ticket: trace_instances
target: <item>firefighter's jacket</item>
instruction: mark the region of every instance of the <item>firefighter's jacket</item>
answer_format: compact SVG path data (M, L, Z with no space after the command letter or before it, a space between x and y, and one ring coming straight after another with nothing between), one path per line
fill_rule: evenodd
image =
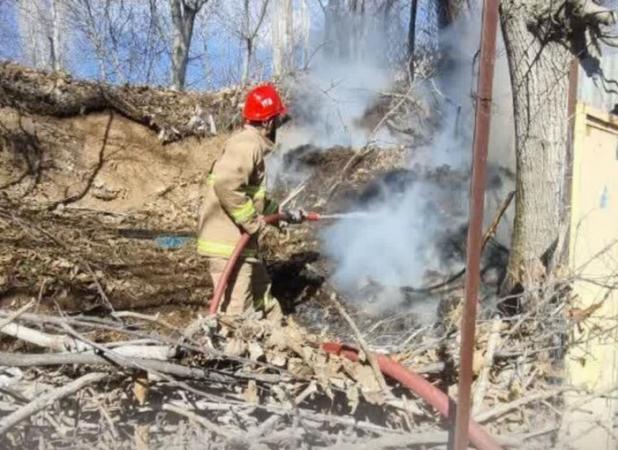
M273 143L261 135L258 129L246 124L244 129L236 133L225 143L222 153L214 163L203 187L203 201L200 212L197 248L200 255L229 258L243 231L249 232L251 239L244 252L243 257L257 257L257 236L263 225L258 219L259 215L276 213L277 205L266 198L264 157L272 150Z

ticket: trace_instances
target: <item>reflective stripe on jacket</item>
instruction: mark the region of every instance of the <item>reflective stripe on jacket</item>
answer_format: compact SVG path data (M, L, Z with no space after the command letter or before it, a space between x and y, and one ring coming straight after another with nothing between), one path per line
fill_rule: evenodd
M272 148L272 142L262 136L254 126L246 125L242 130L234 134L224 145L223 151L208 175L204 184L203 199L198 227L198 253L209 256L226 257L231 256L233 249L241 235L242 230L248 232L252 237L243 255L248 257L257 255L257 233L262 226L258 219L259 215L276 212L278 205L268 201L266 196L264 158Z

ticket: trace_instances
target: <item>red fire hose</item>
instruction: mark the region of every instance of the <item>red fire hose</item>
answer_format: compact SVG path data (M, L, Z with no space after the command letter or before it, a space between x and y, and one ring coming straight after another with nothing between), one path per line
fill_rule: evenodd
M377 362L383 374L395 380L410 390L438 410L441 415L448 418L451 414L448 396L419 375L406 368L392 359L384 355L376 354ZM243 233L226 265L212 298L209 311L211 315L215 315L231 274L235 266L250 238L249 234ZM502 450L502 448L491 435L486 432L481 426L470 419L469 428L470 442L479 450ZM325 352L343 356L353 361L358 361L358 350L343 344L331 342L325 342L321 347ZM284 217L281 213L263 217L265 222L271 224L277 223ZM320 215L316 213L307 213L304 220L315 221L320 220Z
M227 286L228 281L235 266L243 251L250 239L250 235L247 233L243 233L236 245L232 254L227 262L219 282L215 288L210 304L209 311L209 315L215 315L218 310L219 304ZM283 217L282 213L278 213L262 217L266 224L274 224L279 222ZM304 220L309 221L316 221L320 220L320 216L318 213L310 212L305 214Z
M450 416L449 397L421 376L404 367L400 364L387 356L379 354L375 354L379 367L383 374L397 381L401 384L409 389L425 401L437 409L441 415L447 418ZM486 430L477 423L471 420L469 424L469 432L470 440L475 447L480 450L499 450L502 448ZM353 361L358 361L358 351L354 348L340 343L326 342L321 346L324 351L328 353L344 356Z

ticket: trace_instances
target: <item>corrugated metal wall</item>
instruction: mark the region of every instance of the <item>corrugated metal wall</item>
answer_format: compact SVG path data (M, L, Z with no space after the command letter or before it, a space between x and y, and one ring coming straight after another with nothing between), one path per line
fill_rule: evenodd
M606 112L578 103L575 117L571 217L571 229L569 246L570 264L573 276L573 303L569 304L584 311L590 308L597 308L587 320L578 326L573 326L571 337L575 344L569 348L565 364L568 381L572 386L583 387L598 394L598 398L590 399L587 392L568 393L565 398L566 402L562 436L569 445L556 447L583 450L615 450L618 446L615 434L614 414L618 406L618 401L614 395L600 395L618 383L618 329L615 324L618 317L618 291L613 288L618 281L618 163L616 157L616 148L618 144L618 119ZM611 98L598 95L597 101L607 101Z

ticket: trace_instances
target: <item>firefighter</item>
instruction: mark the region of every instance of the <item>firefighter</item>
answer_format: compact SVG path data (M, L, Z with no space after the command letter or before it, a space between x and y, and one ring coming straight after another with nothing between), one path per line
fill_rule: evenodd
M239 238L243 232L249 233L251 238L231 276L225 293L218 310L230 314L240 314L251 308L260 309L268 312L274 309L280 310L277 302L270 293L271 283L265 267L259 255L258 238L264 233L267 226L262 219L262 215L277 213L278 205L267 197L265 182L265 156L273 149L277 130L285 118L287 110L274 86L266 84L255 88L248 93L243 109L244 127L229 138L224 145L221 154L214 163L206 179L204 196L199 219L197 249L199 254L208 257L209 267L213 282L216 286ZM302 211L284 213L287 223L302 222Z

